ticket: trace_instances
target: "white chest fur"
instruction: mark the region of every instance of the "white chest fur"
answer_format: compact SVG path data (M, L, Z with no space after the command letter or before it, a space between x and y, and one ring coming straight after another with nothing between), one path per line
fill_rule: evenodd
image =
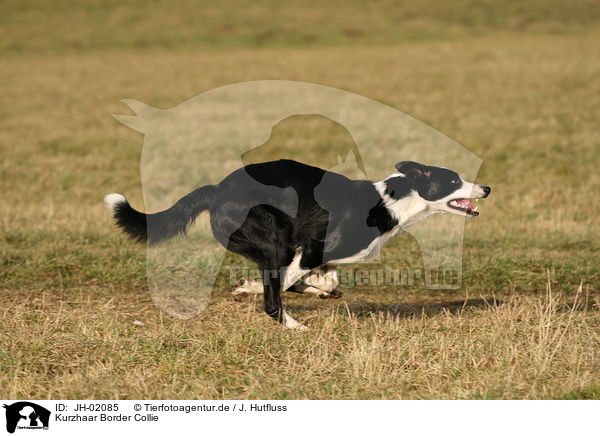
M391 231L387 232L376 238L369 244L369 246L352 256L341 259L331 260L328 264L343 264L365 262L377 256L385 244L398 234L403 229L399 226L395 226Z
M386 243L411 226L431 215L434 212L430 211L425 201L415 192L404 198L396 200L385 194L385 186L383 182L373 184L383 199L385 206L389 212L398 222L394 228L387 232L376 238L365 248L353 255L342 259L338 259L328 262L331 264L343 264L365 262L377 256Z

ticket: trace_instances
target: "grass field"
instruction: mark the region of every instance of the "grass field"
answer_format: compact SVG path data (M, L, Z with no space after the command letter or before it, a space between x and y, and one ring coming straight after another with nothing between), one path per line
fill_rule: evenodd
M166 398L385 399L409 398L518 399L600 399L600 233L598 213L600 206L600 98L600 6L597 1L476 3L461 0L448 7L423 1L415 5L380 2L367 10L358 2L321 6L291 3L285 10L275 2L232 2L226 7L181 5L173 11L163 2L90 2L7 1L0 4L0 141L2 201L0 220L0 398ZM261 301L230 299L225 271L206 311L184 322L163 314L154 306L146 287L145 248L126 239L114 226L101 198L108 192L123 192L137 207L142 204L139 164L143 137L115 121L110 114L128 111L118 100L131 97L165 109L219 85L256 79L286 79L320 83L377 99L423 121L459 142L484 159L477 181L493 186L493 195L481 206L481 217L466 224L463 287L457 291L434 291L421 287L362 286L346 291L342 300L323 301L303 296L286 296L288 310L311 327L308 333L288 332L261 314ZM419 268L421 260L419 246L406 234L387 246L382 258L388 267ZM280 136L283 142L295 142L298 128ZM313 143L330 140L325 128Z

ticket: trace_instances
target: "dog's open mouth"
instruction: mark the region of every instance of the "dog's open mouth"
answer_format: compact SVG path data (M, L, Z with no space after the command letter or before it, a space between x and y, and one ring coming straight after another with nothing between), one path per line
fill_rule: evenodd
M473 205L469 199L452 199L447 204L450 208L461 211L470 216L478 216L479 212L477 207L473 207Z

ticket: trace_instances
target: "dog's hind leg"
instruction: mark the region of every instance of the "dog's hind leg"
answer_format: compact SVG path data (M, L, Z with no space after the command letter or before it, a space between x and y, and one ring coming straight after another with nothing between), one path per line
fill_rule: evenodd
M232 291L232 295L251 294L263 294L264 292L263 282L261 281L253 280L242 278L233 286Z
M251 280L244 278L242 278L233 286L231 291L234 296L236 295L247 294L251 295L256 294L263 294L264 292L263 282L256 280ZM306 288L310 286L300 281L298 281L295 283L286 290L286 292L292 292L300 294L309 293L311 292Z
M323 290L308 284L304 280L299 280L287 289L285 292L291 292L301 294L313 294L321 298L340 298L341 292L334 290ZM250 280L242 278L234 285L231 292L233 296L245 295L254 295L263 294L264 290L262 281Z
M307 285L306 292L315 294L322 299L326 299L330 298L337 299L342 297L342 292L336 289L339 283L337 269L333 266L327 265L314 271L303 280L304 284Z
M309 273L302 279L297 281L286 290L286 292L292 292L302 294L312 294L317 296L322 299L337 299L342 297L342 293L336 289L339 282L336 268L332 266L325 266ZM235 296L245 294L263 294L264 290L262 281L250 280L242 277L234 286L231 293Z

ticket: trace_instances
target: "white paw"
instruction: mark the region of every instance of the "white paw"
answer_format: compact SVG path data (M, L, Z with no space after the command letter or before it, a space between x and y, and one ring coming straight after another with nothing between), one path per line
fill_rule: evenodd
M286 327L290 329L301 331L305 331L309 328L301 324L294 319L290 316L284 310L283 313L283 322Z

